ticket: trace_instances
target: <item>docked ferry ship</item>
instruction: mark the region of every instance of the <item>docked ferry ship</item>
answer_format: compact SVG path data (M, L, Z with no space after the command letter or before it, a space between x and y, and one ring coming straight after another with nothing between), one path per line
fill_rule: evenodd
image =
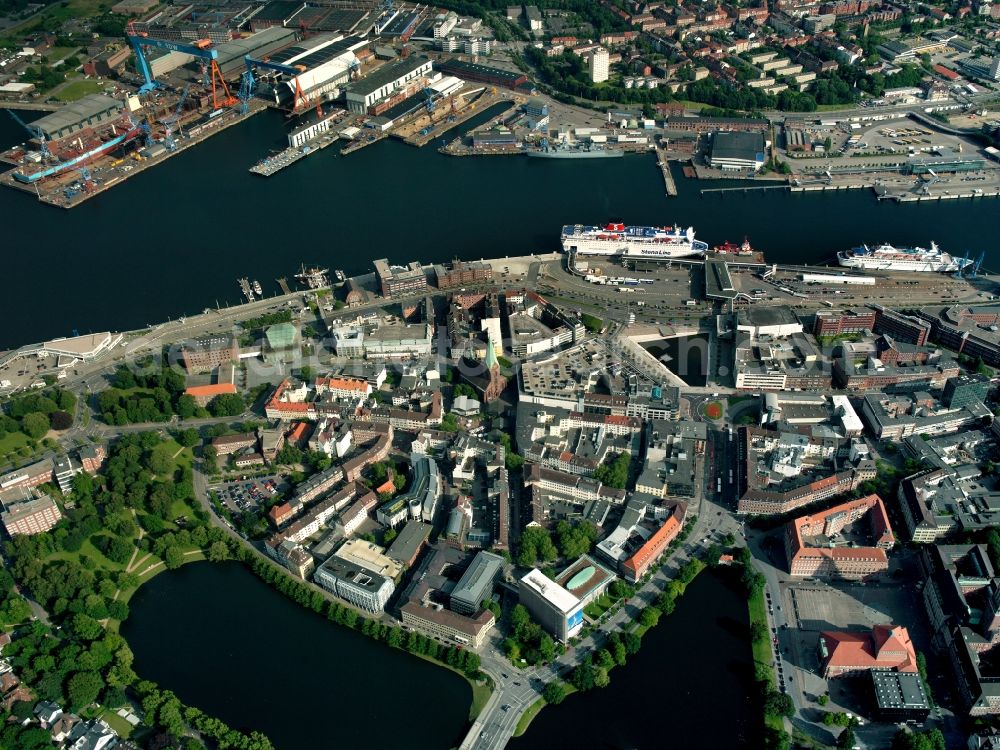
M648 257L670 259L704 254L708 249L708 244L694 239L694 229L690 227L685 230L679 227L651 227L629 226L622 223L612 222L603 226L569 225L563 227L560 235L564 252L582 255L616 255L634 257Z
M846 251L837 252L838 264L847 267L871 270L933 272L957 272L974 262L967 258L958 258L941 250L933 241L929 249L919 247L907 248L897 248L887 243L874 247L862 246Z

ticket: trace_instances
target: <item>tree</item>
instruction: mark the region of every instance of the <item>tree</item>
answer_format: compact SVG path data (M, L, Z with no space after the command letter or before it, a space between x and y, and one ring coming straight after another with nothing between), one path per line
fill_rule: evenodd
M22 420L22 427L24 432L33 439L37 440L43 437L50 429L50 423L48 415L38 412L34 412L24 416Z
M841 750L851 750L855 745L855 733L852 725L848 725L837 739L836 747Z
M229 549L225 542L221 541L217 541L212 543L208 550L208 558L210 561L217 562L227 559L229 555Z
M211 415L217 417L236 416L244 412L246 408L245 402L240 394L221 394L210 401L207 408Z
M178 433L177 439L180 444L185 447L192 447L199 443L201 438L197 430L193 428L187 428Z
M624 489L626 486L631 458L630 454L626 452L622 452L609 463L608 461L598 466L594 473L594 478L606 485L613 488Z
M73 618L71 627L73 632L80 638L85 641L92 641L97 639L104 632L99 622L89 615L82 613L76 613Z
M769 690L765 698L764 710L768 716L783 717L792 717L794 714L794 705L792 699L788 694L773 690Z
M768 630L766 625L760 621L754 621L751 625L750 631L752 642L759 642L766 639L768 636Z
M70 413L62 410L59 410L52 413L49 418L51 427L54 430L62 431L71 427L73 423L73 418Z
M177 569L184 563L184 555L180 547L174 545L169 547L165 551L165 557L164 561L167 569Z
M79 710L93 703L97 698L104 686L104 682L98 672L87 671L74 674L67 683L67 696L72 710Z
M640 614L639 620L642 625L648 628L654 626L658 623L660 616L660 611L654 607L650 606L645 608L644 608Z
M565 699L567 693L565 685L561 682L557 680L547 684L543 692L543 697L547 704L558 705Z

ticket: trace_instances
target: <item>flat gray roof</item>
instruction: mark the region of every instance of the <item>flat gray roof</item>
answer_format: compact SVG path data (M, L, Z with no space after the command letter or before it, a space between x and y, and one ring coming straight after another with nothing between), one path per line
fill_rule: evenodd
M113 108L121 109L124 105L122 101L113 98L102 94L91 94L80 99L36 120L32 124L46 132L55 132L78 124L95 115L103 113Z
M505 560L497 555L486 552L478 552L469 567L461 577L452 593L450 598L468 602L478 608L487 591L492 585L503 566Z
M428 62L428 58L419 55L392 61L385 64L364 78L345 86L346 93L365 96L376 91L380 88L417 69Z

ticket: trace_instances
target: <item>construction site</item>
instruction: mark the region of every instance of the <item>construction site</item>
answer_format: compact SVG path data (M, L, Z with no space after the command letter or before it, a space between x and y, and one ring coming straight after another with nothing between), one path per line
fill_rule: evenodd
M68 209L269 107L286 113L288 148L248 165L251 172L266 177L341 140L340 154L347 154L392 135L418 147L430 143L451 128L499 102L516 100L513 85L499 93L494 80L511 81L510 74L466 62L458 56L427 56L444 16L435 8L353 0L307 13L290 3L270 2L248 19L219 10L199 14L192 5L173 16L166 10L128 24L125 40L131 53L115 75L121 95L91 94L29 123L10 110L25 132L27 141L0 154L0 162L13 168L0 175L0 184L31 193L44 203ZM467 76L449 74L449 62L457 72L469 71ZM527 85L522 77L511 80Z

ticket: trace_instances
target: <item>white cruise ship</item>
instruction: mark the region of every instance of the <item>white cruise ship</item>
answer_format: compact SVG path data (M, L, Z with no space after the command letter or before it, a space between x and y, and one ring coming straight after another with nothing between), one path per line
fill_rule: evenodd
M563 250L568 253L580 255L615 255L639 257L676 258L704 254L708 249L708 244L694 239L694 229L690 227L685 230L679 227L650 227L630 226L613 221L603 226L567 225L562 228L561 239Z
M838 252L837 257L840 266L870 270L932 272L957 272L974 262L967 258L958 258L941 250L933 241L929 249L919 247L907 248L897 248L887 243L874 247L862 246L846 251Z

